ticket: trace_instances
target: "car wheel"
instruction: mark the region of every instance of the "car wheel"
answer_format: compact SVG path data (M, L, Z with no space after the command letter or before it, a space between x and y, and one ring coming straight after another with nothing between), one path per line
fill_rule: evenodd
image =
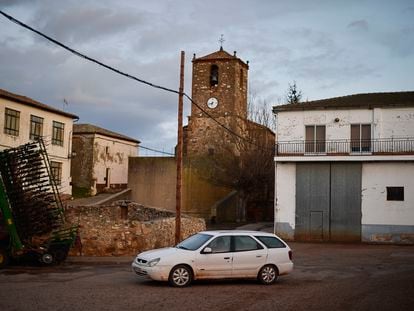
M189 285L192 281L193 277L191 269L187 266L183 265L178 265L173 268L170 273L169 278L169 284L175 287L184 287Z
M278 272L275 266L271 265L266 265L260 269L258 276L258 280L263 284L268 285L275 283L278 277Z

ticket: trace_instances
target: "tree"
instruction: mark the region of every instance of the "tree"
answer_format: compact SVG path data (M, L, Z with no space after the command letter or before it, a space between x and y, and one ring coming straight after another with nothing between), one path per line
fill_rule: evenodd
M256 207L263 210L266 206L273 205L274 175L274 142L275 140L274 133L268 128L274 125L273 116L270 108L264 100L260 102L254 98L250 98L248 108L249 119L238 119L237 124L232 126L233 131L240 135L235 135L220 127L217 129L215 137L216 145L214 148L214 154L206 155L200 155L193 160L194 167L197 167L198 175L212 184L222 187L226 187L237 191L238 201L238 220L245 220L246 212L247 207Z
M288 104L296 104L300 102L302 98L302 91L297 89L296 81L293 81L293 84L289 84L289 87L286 96L286 100Z

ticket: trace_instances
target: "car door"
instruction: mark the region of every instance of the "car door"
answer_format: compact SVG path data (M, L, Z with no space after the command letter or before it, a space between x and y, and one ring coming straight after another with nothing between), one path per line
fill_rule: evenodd
M222 278L231 277L232 271L232 264L233 254L231 251L231 236L219 236L214 239L205 247L197 255L195 261L195 270L196 278ZM211 248L211 253L205 253L204 250L206 248Z
M267 258L267 249L265 248L252 237L247 235L238 235L233 237L234 249L233 258L232 277L256 277L259 270L265 263Z

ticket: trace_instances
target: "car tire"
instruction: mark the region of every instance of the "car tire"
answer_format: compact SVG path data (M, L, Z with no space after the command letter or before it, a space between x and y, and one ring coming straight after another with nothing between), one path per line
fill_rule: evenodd
M171 286L178 287L184 287L189 286L193 279L193 274L191 268L185 265L176 265L171 271L169 275L169 282Z
M275 283L278 277L278 273L277 268L273 265L264 265L260 270L258 274L258 278L259 282L265 285L270 285Z

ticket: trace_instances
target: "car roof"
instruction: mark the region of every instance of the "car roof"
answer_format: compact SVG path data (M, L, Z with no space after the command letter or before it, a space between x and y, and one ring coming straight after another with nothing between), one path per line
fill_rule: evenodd
M198 232L201 233L213 235L215 236L224 234L229 235L251 235L270 236L276 236L272 233L265 232L259 231L239 230L208 230L204 231Z

